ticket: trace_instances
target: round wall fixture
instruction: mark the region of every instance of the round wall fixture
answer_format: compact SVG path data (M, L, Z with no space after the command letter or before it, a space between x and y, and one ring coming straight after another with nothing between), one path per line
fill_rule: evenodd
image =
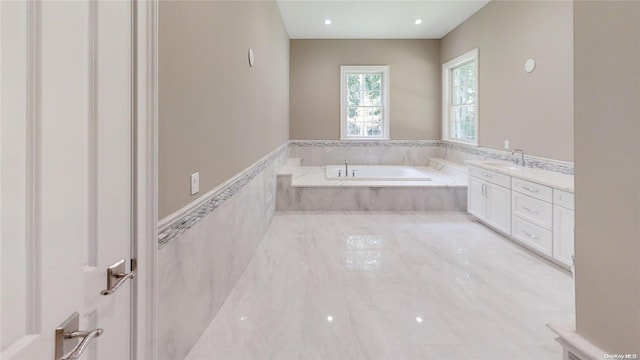
M524 68L527 73L532 73L534 70L536 66L536 63L534 59L528 59L525 63Z
M248 53L248 58L249 64L252 68L254 65L254 52L252 48L249 48Z

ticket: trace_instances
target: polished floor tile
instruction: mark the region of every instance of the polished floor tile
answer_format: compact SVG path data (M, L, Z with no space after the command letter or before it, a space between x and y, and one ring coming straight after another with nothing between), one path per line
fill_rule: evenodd
M398 213L354 212L300 213L277 213L255 255L221 309L188 356L187 360L222 359L501 359L535 360L561 359L561 351L546 323L571 323L574 319L572 280L570 275L516 245L460 212Z

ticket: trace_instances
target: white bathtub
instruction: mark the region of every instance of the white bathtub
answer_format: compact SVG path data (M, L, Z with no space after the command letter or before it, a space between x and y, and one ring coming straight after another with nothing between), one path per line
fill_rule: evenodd
M413 167L407 166L387 166L381 165L377 166L363 165L348 165L348 176L345 176L345 165L328 165L324 167L327 180L376 180L427 181L431 180L428 174L421 171Z

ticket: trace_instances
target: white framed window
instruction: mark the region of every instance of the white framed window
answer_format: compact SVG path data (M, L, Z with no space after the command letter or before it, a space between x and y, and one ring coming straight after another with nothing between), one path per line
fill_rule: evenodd
M443 140L458 142L474 145L478 145L478 49L475 49L444 64L443 65L443 106L442 110L443 116Z
M341 140L352 139L389 139L389 66L340 66L341 79L340 83L341 89Z

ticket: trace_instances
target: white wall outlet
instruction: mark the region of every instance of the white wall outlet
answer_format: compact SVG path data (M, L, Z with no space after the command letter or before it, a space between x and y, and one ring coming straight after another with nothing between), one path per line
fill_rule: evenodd
M191 179L190 184L191 182L191 195L194 195L198 193L199 191L199 172L194 172L196 173L191 174L190 179Z
M509 150L510 148L510 144L509 140L505 140L504 143L504 148L505 150Z

